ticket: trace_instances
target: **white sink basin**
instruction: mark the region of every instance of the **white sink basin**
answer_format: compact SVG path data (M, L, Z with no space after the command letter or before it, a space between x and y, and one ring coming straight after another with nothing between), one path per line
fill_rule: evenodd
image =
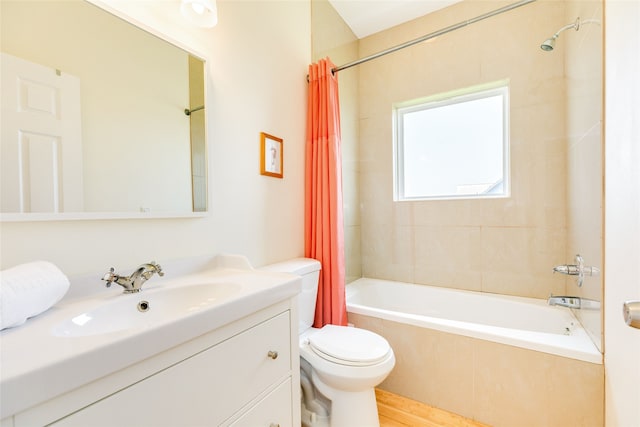
M243 286L232 283L216 283L182 286L159 289L144 289L138 293L119 295L100 305L91 308L57 324L52 330L53 336L64 337L79 337L103 334L126 330L153 327L174 320L179 317L208 308L237 293Z

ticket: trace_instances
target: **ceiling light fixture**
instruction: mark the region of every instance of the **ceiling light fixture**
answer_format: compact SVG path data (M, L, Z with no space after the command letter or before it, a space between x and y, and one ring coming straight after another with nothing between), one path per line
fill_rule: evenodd
M181 8L180 9L183 16L191 23L199 27L208 28L214 27L217 23L217 10L215 0L182 0Z

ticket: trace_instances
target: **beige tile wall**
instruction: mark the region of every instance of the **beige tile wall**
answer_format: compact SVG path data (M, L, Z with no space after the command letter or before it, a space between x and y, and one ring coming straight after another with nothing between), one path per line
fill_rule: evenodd
M589 426L598 427L603 425L603 366L577 360L437 331L351 313L348 318L355 326L365 328L385 336L394 350L397 364L387 379L381 384L380 388L498 427L584 427Z
M565 17L566 23L573 22L579 16L583 23L578 31L569 31L563 34L562 45L558 45L564 54L566 65L567 107L568 194L567 217L568 229L566 258L570 262L577 253L583 256L586 264L601 268L604 264L603 255L603 174L602 100L603 96L602 77L603 40L602 21L603 6L601 2L591 1L567 2ZM603 282L603 273L596 277L585 277L583 288L578 288L572 279L567 280L567 293L602 302ZM584 310L574 311L598 346L602 349L602 310ZM595 20L595 23L584 23L588 20Z
M567 185L566 91L564 77L565 70L563 54L544 53L539 44L566 23L564 2L543 0L359 66L360 122L360 185L362 233L362 271L364 276L515 295L545 298L552 292L556 294L565 292L565 279L550 272L553 266L565 262L567 229L566 207ZM510 79L512 196L506 199L405 202L393 202L392 127L391 116L393 103L503 79ZM360 57L364 56L500 7L504 2L485 1L481 2L463 2L435 13L360 40Z

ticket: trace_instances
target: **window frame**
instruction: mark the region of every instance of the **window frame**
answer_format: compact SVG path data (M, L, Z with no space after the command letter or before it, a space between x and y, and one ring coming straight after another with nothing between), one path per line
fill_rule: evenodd
M394 104L393 109L393 167L394 189L394 201L454 200L509 198L511 194L510 155L510 137L509 122L510 118L509 85L509 80L502 80L497 82L460 89L431 96ZM404 191L404 139L403 118L405 114L488 98L496 96L502 96L502 131L503 157L502 161L503 183L503 194L479 194L419 196L405 196Z

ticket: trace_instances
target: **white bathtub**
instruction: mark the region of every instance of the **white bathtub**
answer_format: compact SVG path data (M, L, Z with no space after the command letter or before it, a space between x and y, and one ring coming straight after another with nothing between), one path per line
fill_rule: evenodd
M547 300L497 295L374 279L362 278L351 283L346 287L348 312L370 317L383 319L429 329L485 340L598 364L602 364L602 356L585 331L568 308L547 305Z

